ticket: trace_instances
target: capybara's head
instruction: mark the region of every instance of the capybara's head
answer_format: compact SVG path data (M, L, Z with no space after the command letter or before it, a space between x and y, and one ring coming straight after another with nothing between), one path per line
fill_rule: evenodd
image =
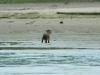
M47 29L49 30L46 30L47 33L51 34L51 30Z

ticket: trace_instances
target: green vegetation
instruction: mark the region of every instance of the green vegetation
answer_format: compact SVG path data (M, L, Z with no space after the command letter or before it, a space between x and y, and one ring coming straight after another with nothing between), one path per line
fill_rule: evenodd
M0 3L28 3L41 2L93 2L100 1L100 0L0 0Z
M53 19L56 18L54 19L59 18L95 18L100 17L100 14L95 15L83 14L85 15L75 14L39 14L37 13L33 14L35 13L30 13L22 14L18 13L20 14L12 14L14 15L8 14L0 14L0 18L7 18L11 19L9 18L22 19L39 19L37 18L44 19Z
M62 48L58 47L47 47L49 48L41 47L0 47L0 50L59 50L64 49L62 50L66 49L64 50L68 49L73 50L74 49L83 50L87 49L90 50L99 49L100 51L100 48L78 48L66 47L60 47Z
M33 42L20 42L16 41L18 42L0 42L0 50L30 50L28 49L32 50L30 49L35 50L55 50L68 49L73 50L74 49L85 50L86 49L90 50L93 49L91 50L95 49L99 49L100 51L100 48L79 48L65 47L34 47ZM31 45L31 47L30 47L26 45ZM20 45L21 45L21 46L20 47Z
M7 45L5 44L13 45L17 45L21 43L22 42L0 42L0 45Z

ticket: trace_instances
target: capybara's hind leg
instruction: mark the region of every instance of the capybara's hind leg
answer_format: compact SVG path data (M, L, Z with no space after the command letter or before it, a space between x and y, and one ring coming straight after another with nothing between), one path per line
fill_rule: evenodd
M43 42L43 37L42 39L42 44Z
M48 43L51 43L49 41L48 39Z

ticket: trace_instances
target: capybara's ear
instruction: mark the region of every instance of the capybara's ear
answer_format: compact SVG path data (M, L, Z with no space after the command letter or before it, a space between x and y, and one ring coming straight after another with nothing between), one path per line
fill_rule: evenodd
M50 29L46 30L47 32L51 30L48 30Z

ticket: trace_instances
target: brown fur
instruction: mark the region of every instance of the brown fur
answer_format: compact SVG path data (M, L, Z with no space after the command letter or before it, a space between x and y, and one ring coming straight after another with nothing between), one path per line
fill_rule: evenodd
M44 33L42 39L42 44L44 39L46 44L47 42L50 43L49 41L51 32L51 31L52 30L46 30L47 33Z

